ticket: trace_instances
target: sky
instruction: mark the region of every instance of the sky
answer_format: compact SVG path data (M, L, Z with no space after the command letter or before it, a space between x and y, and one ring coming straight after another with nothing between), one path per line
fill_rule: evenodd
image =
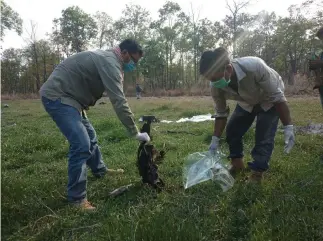
M1 47L4 49L12 47L17 48L21 48L26 45L25 39L30 31L30 20L37 24L36 37L38 40L46 37L46 33L51 32L52 26L52 19L61 17L61 11L66 8L74 5L78 5L82 9L89 14L93 14L97 11L103 11L110 15L114 20L118 19L121 15L125 5L131 3L140 5L149 11L153 19L158 19L158 11L164 4L167 0L135 0L131 1L127 0L119 0L115 1L111 4L112 1L105 0L56 0L52 1L46 0L6 0L6 3L10 6L17 12L23 20L23 33L21 37L17 35L14 31L7 31ZM184 12L189 13L191 12L191 4L196 13L200 12L199 19L205 18L205 17L213 21L217 20L220 21L229 11L226 7L226 0L172 0L179 4ZM300 4L304 0L252 0L250 6L245 10L250 13L255 14L262 10L270 12L274 11L277 15L284 16L288 15L288 7L293 4Z

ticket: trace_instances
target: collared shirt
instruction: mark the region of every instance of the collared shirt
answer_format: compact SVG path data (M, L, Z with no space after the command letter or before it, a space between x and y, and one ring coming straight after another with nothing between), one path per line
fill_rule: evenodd
M117 58L121 65L123 64L123 60L121 54L121 50L119 46L117 46L112 49L112 50L115 54L117 57Z
M115 54L116 55L119 62L121 66L121 70L122 69L124 61L123 63L123 61L121 53L121 50L119 46L117 46L112 49L112 50ZM122 70L122 79L121 81L123 85L124 79L124 73Z
M323 51L320 56L320 60L319 58L315 59L309 60L309 69L314 71L315 75L314 82L314 88L316 88L322 86L323 86Z
M241 107L248 112L252 112L254 105L260 104L261 108L265 111L269 110L275 102L285 102L286 100L284 93L284 84L280 75L266 64L263 60L257 57L244 57L240 58L237 58L231 61L231 63L236 73L238 84L238 93L228 86L222 89L211 87L211 94L215 104L215 108L217 117L228 117L230 110L225 100L236 100Z
M117 115L119 119L127 129L131 135L137 134L138 130L135 124L134 117L130 109L123 91L123 79L122 60L119 48L115 48L107 51L102 50L90 51L84 51L73 55L66 59L56 67L48 79L42 86L40 90L40 95L53 100L60 99L63 104L69 105L81 111L95 105L96 101L102 97L104 91L106 91Z

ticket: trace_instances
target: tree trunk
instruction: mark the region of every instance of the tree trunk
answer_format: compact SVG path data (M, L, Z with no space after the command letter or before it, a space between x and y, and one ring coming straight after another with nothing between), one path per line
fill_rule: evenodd
M47 72L46 65L47 67L46 62L46 54L44 50L43 57L43 82L44 84L47 79Z
M169 78L168 76L169 83L168 88L171 88L172 82L172 41L170 42L169 55L169 63L170 61L169 68Z
M290 65L291 69L290 70L289 81L289 85L294 85L294 77L297 72L296 67L296 59L292 59L294 60L290 60Z
M169 49L167 41L166 44L166 73L163 83L164 81L163 86L163 88L166 89L166 86L168 82L168 78L169 66Z
M236 56L236 14L234 14L233 19L233 23L234 27L233 32L234 30L233 35L233 58L237 57Z
M38 55L36 45L37 44L33 43L34 60L34 62L36 71L35 75L36 83L36 91L39 91L40 87L40 79L39 66Z

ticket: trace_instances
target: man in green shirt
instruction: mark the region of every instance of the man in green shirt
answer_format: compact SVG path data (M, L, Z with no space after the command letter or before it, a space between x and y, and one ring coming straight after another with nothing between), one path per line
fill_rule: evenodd
M129 71L133 71L143 54L141 46L135 41L130 39L126 39L113 49L105 51L101 50L80 52L69 57L57 66L47 80L42 86L40 90L41 99L45 109L69 142L70 146L69 152L67 196L70 203L75 204L86 210L91 210L96 209L87 201L86 194L87 173L86 166L89 166L94 176L101 177L107 172L107 168L102 159L101 153L97 142L96 132L86 116L85 112L90 106L94 106L97 100L101 98L105 90L108 94L109 98L119 119L126 128L130 136L134 137L139 141L151 141L147 133L139 133L138 129L135 123L134 118L123 92L123 73Z

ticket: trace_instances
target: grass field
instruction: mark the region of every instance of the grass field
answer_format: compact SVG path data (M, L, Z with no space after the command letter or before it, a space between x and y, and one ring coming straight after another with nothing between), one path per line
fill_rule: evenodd
M283 240L311 240L316 241L323 240L323 161L319 159L323 152L323 136L307 135L297 135L297 144L289 155L283 155L283 132L277 132L276 145L272 158L270 171L262 185L249 185L238 179L232 189L225 193L215 183L207 182L185 190L182 186L182 168L185 157L190 153L207 150L212 134L213 122L172 124L153 124L154 143L160 148L164 145L167 150L166 159L160 167L160 174L166 183L166 190L156 196L154 192L140 185L140 179L135 165L138 142L128 138L124 128L118 120L108 100L104 99L108 104L95 106L88 112L88 116L97 132L105 163L111 168L123 168L126 172L122 175L111 175L98 180L94 179L89 171L88 178L88 198L97 208L96 213L86 213L78 212L66 205L67 161L68 144L42 107L39 100L18 100L2 102L9 104L9 108L2 108L1 175L1 188L2 240L111 240L115 241L146 240L163 241L188 240L250 240L254 241ZM212 109L212 101L210 97L183 98L150 98L137 100L130 97L129 101L137 121L142 114L155 114L159 119L175 120L185 116L210 113ZM289 98L293 120L296 125L305 125L310 121L317 123L323 123L323 113L317 98ZM114 199L108 197L108 193L117 187L134 182L135 187L125 194ZM252 128L244 137L246 162L250 160L249 154L254 142L254 131ZM197 135L183 134L166 134L165 130L179 130L192 132ZM228 148L222 139L222 149L227 154ZM235 103L230 102L232 111Z

